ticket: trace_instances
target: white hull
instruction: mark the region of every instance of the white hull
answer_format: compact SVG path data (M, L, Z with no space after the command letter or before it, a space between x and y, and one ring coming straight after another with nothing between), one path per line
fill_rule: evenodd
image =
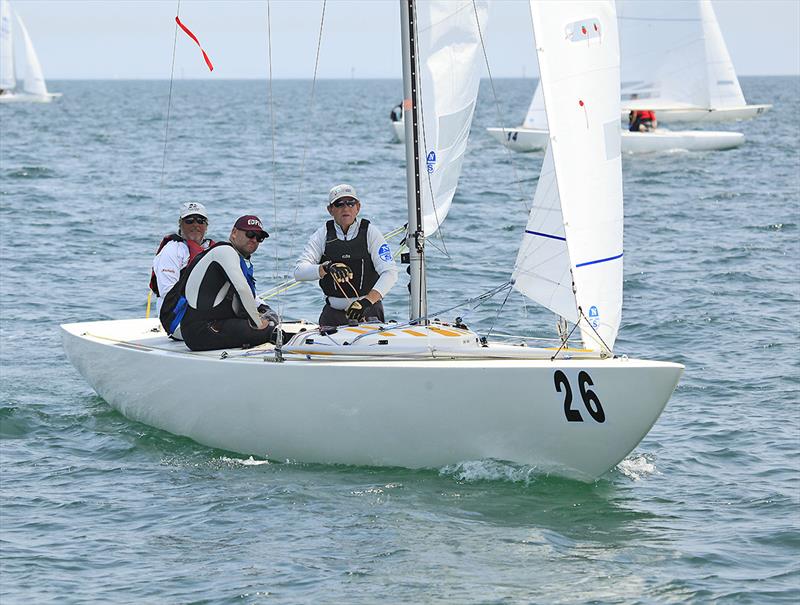
M744 134L733 132L684 131L657 130L649 133L634 133L623 130L621 140L621 150L626 153L648 153L675 150L702 151L731 149L742 145L745 141ZM549 137L549 131L541 129L530 129L521 127L512 129L486 128L490 135L514 151L521 152L538 151L546 148Z
M49 103L55 98L61 97L61 93L48 93L45 95L35 95L13 92L0 95L0 103L15 103L19 102L30 103Z
M684 122L719 122L749 120L761 115L772 108L772 104L764 104L760 105L747 105L743 106L713 109L655 109L658 122L662 124ZM623 121L628 122L628 110L622 114Z
M97 393L128 418L192 439L203 444L244 454L318 463L436 468L461 461L491 458L538 466L542 470L586 480L598 477L621 461L647 433L664 408L683 370L679 364L625 359L433 359L347 358L320 352L318 357L288 354L286 362L276 363L270 350L231 351L231 356L223 360L218 352L196 354L153 330L157 321L141 319L62 325L62 339L68 357ZM604 422L595 421L581 400L578 373L586 371L599 398L605 414ZM581 413L583 421L566 421L565 388L555 389L555 373L562 371L573 393L571 408Z
M519 127L520 128L486 128L487 132L495 139L509 148L514 151L523 152L544 150L547 146L549 138L549 132L544 129L535 129Z
M699 151L724 150L738 147L746 141L743 133L716 131L673 131L657 129L651 132L635 132L623 131L621 141L622 151L626 153L649 153L676 150Z
M392 135L394 142L405 143L405 130L404 121L399 121L391 122L392 131Z

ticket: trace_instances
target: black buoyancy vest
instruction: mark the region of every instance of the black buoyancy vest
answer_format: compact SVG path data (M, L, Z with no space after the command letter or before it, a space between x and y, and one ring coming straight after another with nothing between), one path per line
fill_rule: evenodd
M344 263L353 271L351 282L356 289L359 297L364 296L370 292L379 279L379 275L375 269L367 243L367 233L370 223L368 219L361 219L357 236L351 240L340 240L337 236L334 221L329 219L326 224L327 231L325 248L321 259L321 263L329 260L335 263ZM357 295L348 284L341 284L341 289L336 285L330 274L326 274L318 283L327 297L352 298Z
M191 272L201 259L209 252L217 246L232 245L228 242L215 242L196 256L181 270L179 280L170 290L164 298L159 316L162 326L169 335L173 334L179 325L189 307L185 295L186 284ZM254 290L254 281L250 285ZM249 284L252 276L247 279Z

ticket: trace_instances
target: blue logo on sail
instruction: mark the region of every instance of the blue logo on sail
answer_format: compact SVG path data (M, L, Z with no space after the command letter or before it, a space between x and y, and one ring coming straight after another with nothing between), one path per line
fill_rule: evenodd
M436 158L436 153L432 149L427 155L426 162L427 160L427 169L428 173L433 173L435 168Z
M588 315L590 324L595 328L597 328L599 324L599 312L597 307L593 305L589 309Z

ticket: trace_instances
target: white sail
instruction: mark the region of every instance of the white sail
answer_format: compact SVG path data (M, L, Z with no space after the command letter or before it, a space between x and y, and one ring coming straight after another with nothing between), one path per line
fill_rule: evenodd
M0 89L7 90L15 89L16 83L13 52L13 40L12 31L11 12L9 4L6 0L0 0Z
M646 108L655 110L668 108L691 107L704 108L709 107L709 98L703 29L697 0L643 1L622 1L618 2L623 74L622 107L628 109L642 108L642 100L646 100Z
M527 112L523 125L524 128L538 129L547 130L547 119L541 89L541 82L538 83L536 89Z
M16 14L17 19L24 42L25 46L26 64L23 88L24 92L32 95L41 96L47 96L47 91L41 66L26 28L19 14Z
M737 107L747 105L744 96L712 6L710 0L700 0L700 11L704 33L707 74L710 107L718 108L725 107Z
M569 2L531 0L530 4L544 101L550 133L548 152L553 161L546 159L534 201L541 203L531 211L533 215L555 204L555 195L560 201L563 231L553 225L553 219L531 217L524 236L514 273L514 277L526 276L514 285L528 295L526 283L556 282L549 291L531 296L556 312L579 322L584 347L594 350L612 350L621 319L623 214L619 116L619 46L614 0ZM560 250L561 237L566 245L574 302L565 303L564 253ZM533 238L552 241L541 245L542 255L529 253ZM552 232L537 231L536 225L552 228ZM540 187L553 191L539 195Z
M618 3L623 62L622 107L628 109L645 108L654 110L692 107L705 109L746 106L746 103L710 0L631 1L623 0Z
M430 236L439 228L448 213L457 186L466 149L480 81L480 69L483 59L477 17L483 29L487 22L488 8L485 0L474 3L470 0L432 0L419 3L416 8L419 62L422 117L422 127L419 134L420 152L426 159L424 172L420 181L425 235Z

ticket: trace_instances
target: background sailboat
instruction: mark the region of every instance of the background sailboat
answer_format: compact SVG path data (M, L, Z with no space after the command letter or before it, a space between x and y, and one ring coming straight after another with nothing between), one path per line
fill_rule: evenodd
M659 122L696 121L727 121L753 118L771 108L769 104L747 105L710 0L673 0L659 1L621 0L618 4L623 69L622 106L624 111L635 109L656 111Z
M15 14L17 23L24 45L24 76L21 87L16 76L15 58L12 23L12 10L10 4L7 0L0 0L0 102L49 102L62 94L48 92L39 60L28 32L19 14Z

